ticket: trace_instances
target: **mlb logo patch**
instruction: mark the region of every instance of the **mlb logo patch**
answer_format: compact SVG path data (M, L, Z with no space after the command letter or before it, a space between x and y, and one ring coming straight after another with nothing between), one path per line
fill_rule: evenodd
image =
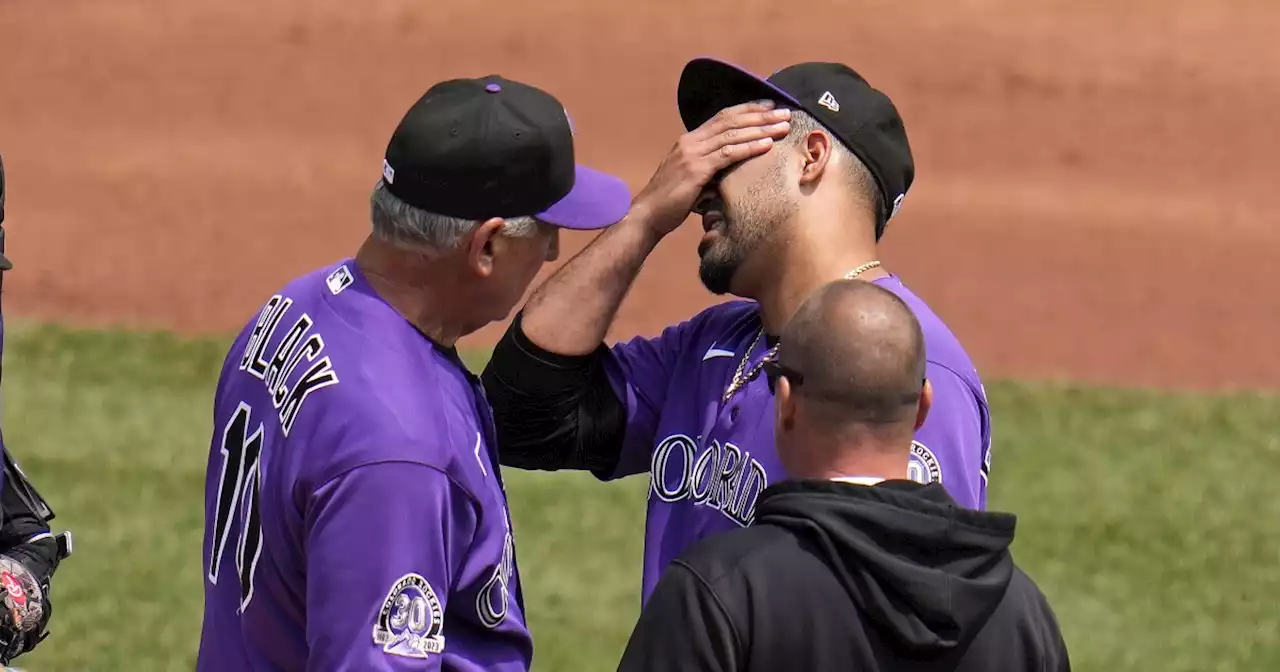
M332 272L326 279L326 284L333 295L337 295L354 282L354 278L345 264Z

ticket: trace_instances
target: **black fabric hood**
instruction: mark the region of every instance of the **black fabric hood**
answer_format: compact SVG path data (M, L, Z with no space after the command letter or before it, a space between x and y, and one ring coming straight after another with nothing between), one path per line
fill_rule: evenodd
M873 487L828 481L794 480L771 485L762 495L754 524L784 527L813 545L841 582L846 592L878 627L887 645L926 654L941 654L972 641L1003 599L1015 568L1008 548L1014 538L1016 517L1010 514L971 511L957 506L940 484L920 485L910 481L887 481Z

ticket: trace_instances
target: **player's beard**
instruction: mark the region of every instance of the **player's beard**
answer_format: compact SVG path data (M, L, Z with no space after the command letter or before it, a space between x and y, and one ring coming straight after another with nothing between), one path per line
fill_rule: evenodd
M779 227L792 213L796 206L786 195L782 160L778 160L759 180L748 187L742 197L732 202L725 200L720 209L724 219L719 226L719 234L704 248L699 250L700 258L699 273L702 283L713 294L721 295L729 293L736 273L753 254L765 247L777 233Z

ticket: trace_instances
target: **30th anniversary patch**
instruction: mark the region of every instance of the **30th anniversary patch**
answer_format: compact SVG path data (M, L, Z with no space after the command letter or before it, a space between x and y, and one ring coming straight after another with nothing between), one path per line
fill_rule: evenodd
M442 634L443 622L443 610L435 592L426 580L418 574L411 573L403 576L393 584L384 601L373 629L373 640L388 654L414 658L425 658L430 654L439 654L444 650L445 640Z

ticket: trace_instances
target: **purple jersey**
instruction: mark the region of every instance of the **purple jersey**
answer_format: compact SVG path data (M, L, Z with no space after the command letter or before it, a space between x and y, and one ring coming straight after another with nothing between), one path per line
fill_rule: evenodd
M722 398L744 354L762 327L756 302L734 301L711 307L690 320L671 327L655 338L636 338L614 346L606 365L612 384L627 408L625 443L613 479L649 471L650 475L642 594L646 601L664 567L700 538L751 523L757 497L768 484L787 478L775 453L773 399L763 375L757 376L724 404ZM925 423L914 437L908 475L921 483L940 482L961 506L984 508L991 436L988 404L978 374L959 342L939 318L894 275L874 282L902 297L920 321L926 345L928 377L934 389L933 404ZM769 350L763 339L750 354L749 371Z
M533 645L525 621L504 490L497 465L489 408L477 379L468 373L454 351L434 345L373 292L351 259L298 278L272 297L233 343L216 388L213 436L206 479L204 558L205 610L197 670L528 670Z

